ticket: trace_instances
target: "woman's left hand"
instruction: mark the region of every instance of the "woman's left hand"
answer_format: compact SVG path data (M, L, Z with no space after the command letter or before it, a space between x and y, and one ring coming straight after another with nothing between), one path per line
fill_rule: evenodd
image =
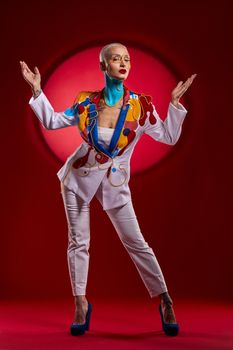
M172 92L171 95L171 100L172 104L178 107L179 100L181 97L187 90L190 86L197 75L198 74L194 74L190 77L183 83L183 81L180 81Z

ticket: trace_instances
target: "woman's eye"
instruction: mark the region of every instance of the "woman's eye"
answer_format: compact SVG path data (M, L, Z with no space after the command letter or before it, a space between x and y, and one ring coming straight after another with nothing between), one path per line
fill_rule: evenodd
M118 62L122 61L121 60L121 57L115 57L114 56L113 61ZM129 58L125 58L124 60L125 62L129 62L131 60Z

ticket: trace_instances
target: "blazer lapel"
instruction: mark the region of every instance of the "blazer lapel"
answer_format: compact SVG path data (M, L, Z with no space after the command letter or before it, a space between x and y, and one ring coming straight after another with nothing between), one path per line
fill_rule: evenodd
M122 109L121 109L119 117L117 122L116 127L113 134L109 147L109 151L112 155L114 158L114 152L117 146L120 135L124 126L127 114L129 108L129 104L125 105L123 105Z
M130 105L129 103L130 93L128 89L124 86L123 106L122 106L112 138L108 148L103 147L98 141L98 110L97 112L99 102L103 94L104 88L102 90L92 97L90 97L90 104L88 107L88 115L89 119L88 128L88 134L89 142L98 150L106 155L111 158L115 157L119 151L117 148L118 141L120 137L122 131L124 127L125 122Z

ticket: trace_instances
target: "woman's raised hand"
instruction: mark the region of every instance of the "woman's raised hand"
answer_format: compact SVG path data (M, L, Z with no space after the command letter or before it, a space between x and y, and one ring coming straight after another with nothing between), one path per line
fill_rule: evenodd
M32 72L24 61L20 61L21 69L21 70L23 77L31 87L33 91L36 91L41 89L41 84L40 86L41 80L41 76L38 68L36 66L34 69L34 73Z
M181 97L187 90L190 86L197 75L198 74L194 74L190 77L183 83L183 81L180 81L172 92L171 95L171 101L177 108L178 106L179 100Z

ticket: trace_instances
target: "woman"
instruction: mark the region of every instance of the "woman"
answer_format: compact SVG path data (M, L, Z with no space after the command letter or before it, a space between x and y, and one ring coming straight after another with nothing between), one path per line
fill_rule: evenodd
M176 143L179 138L183 121L187 112L179 100L192 83L196 73L184 82L180 81L171 93L171 100L169 104L167 118L163 122L159 117L149 96L130 91L122 84L128 76L131 66L129 53L126 47L119 43L113 43L103 47L100 53L100 67L104 74L105 80L105 87L99 92L82 91L76 99L74 104L63 112L55 112L50 103L41 89L41 78L39 70L36 66L33 73L24 62L20 61L22 75L32 88L33 95L28 103L46 129L56 129L76 125L84 141L69 158L57 174L61 182L61 191L64 203L68 227L68 249L67 253L70 278L75 304L75 312L74 321L71 326L71 335L82 335L89 329L89 325L92 306L86 299L86 290L89 262L90 226L90 203L93 196L97 197L113 224L119 237L134 263L151 297L160 297L159 311L164 332L169 335L177 335L179 329L173 309L173 302L169 294L161 269L152 249L144 239L139 227L132 203L130 191L128 184L130 176L130 159L135 145L144 132L157 141L172 145Z

